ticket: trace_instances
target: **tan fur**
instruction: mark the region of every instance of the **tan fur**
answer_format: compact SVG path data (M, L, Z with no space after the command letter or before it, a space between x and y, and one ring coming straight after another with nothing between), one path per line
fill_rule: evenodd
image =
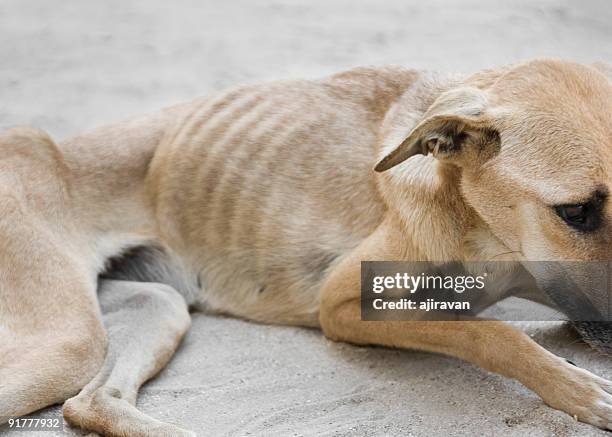
M26 413L75 394L102 368L83 392L65 405L66 418L76 425L110 435L178 435L186 432L146 417L133 408L138 387L168 361L188 324L180 308L162 315L157 301L138 306L136 312L103 318L112 344L103 366L105 339L95 295L97 277L107 260L133 246L153 244L164 247L201 286L197 296L183 294L184 301L212 313L224 313L261 322L321 327L325 335L335 340L434 351L456 356L516 379L538 393L548 404L602 428L612 428L612 383L573 366L541 348L527 336L502 322L366 322L359 320L360 260L506 260L611 260L612 207L606 202L604 229L580 240L553 214L551 205L583 201L595 189L612 188L612 89L606 64L590 67L559 61L539 60L465 77L445 76L393 67L357 69L317 81L286 81L242 87L54 144L45 135L28 131L7 132L0 141L0 258L4 267L0 277L0 419ZM414 156L431 136L448 127L467 133L460 154L435 147L432 156ZM123 323L138 331L140 360L130 368L131 355L115 334ZM126 295L125 287L140 295L142 286L102 281L98 285L112 302ZM150 292L162 299L176 299L176 290L150 283ZM69 372L82 365L80 375L59 384L59 374ZM388 155L385 167L403 162L381 174L371 169ZM159 320L163 330L137 330L152 319ZM19 354L51 337L33 356ZM505 296L501 289L488 304ZM65 345L75 345L68 357Z

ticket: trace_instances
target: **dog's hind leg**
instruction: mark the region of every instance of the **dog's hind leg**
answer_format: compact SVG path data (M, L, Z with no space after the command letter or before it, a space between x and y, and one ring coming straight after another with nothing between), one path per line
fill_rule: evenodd
M96 281L80 260L66 249L66 239L55 234L43 219L28 211L20 199L0 194L0 425L11 417L24 415L52 404L62 402L74 395L91 380L103 363L106 347L106 337L96 298Z
M70 423L87 430L110 436L188 436L195 435L172 425L158 421L137 410L135 406L138 391L142 384L160 371L170 359L190 325L190 318L184 298L172 287L158 283L111 280L101 280L99 288L99 298L109 342L107 357L99 373L78 395L64 403L64 415Z

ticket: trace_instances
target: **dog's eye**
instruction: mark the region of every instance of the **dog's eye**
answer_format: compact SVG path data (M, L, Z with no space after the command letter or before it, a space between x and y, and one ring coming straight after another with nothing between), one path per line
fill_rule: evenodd
M586 220L586 205L569 205L567 206L561 206L557 207L557 212L564 220L573 224L583 224Z
M565 223L577 230L586 232L595 230L600 225L603 199L599 197L595 197L594 199L586 203L580 204L560 205L554 207L556 214L565 221Z

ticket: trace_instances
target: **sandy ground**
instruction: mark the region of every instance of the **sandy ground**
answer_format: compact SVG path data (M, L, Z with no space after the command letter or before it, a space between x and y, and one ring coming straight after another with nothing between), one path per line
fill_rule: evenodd
M538 56L564 57L580 61L612 60L612 8L607 0L486 1L359 1L339 0L163 1L159 0L87 2L76 0L61 1L0 0L0 128L21 124L35 125L60 138L135 114L146 112L238 83L290 77L314 77L358 65L392 63L421 68L469 71ZM549 408L519 384L453 359L421 353L356 347L328 342L317 331L256 325L236 320L194 315L194 325L171 364L143 390L138 407L157 418L183 425L205 436L259 436L482 435L585 436L606 434ZM602 376L612 378L611 362L582 345L568 329L554 325L530 324L524 328L553 351ZM40 414L58 415L58 406Z

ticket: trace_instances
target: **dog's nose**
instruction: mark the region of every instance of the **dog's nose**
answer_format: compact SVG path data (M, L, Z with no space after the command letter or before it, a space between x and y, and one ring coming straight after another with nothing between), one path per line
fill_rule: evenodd
M572 324L587 344L599 351L608 355L612 355L612 322L603 321L601 322L575 321Z

